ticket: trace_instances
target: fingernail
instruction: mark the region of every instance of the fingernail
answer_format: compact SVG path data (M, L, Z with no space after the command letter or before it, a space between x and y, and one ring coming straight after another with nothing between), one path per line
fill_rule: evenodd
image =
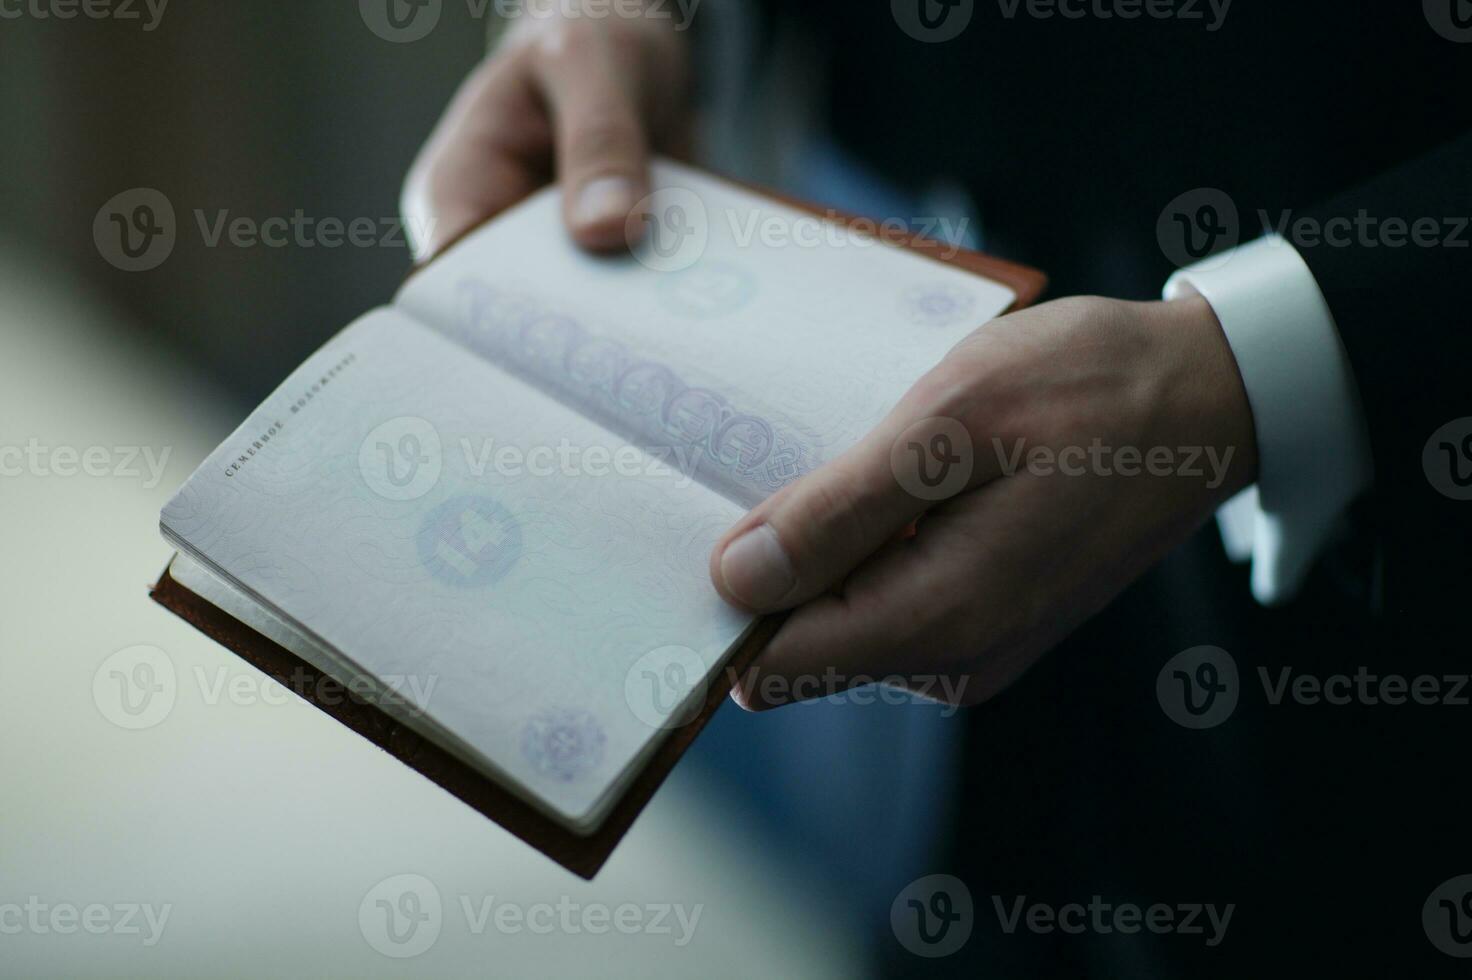
M589 182L580 191L573 210L573 223L581 227L624 221L636 203L634 183L623 177L602 177Z
M774 529L765 523L739 537L727 546L720 563L721 574L730 593L743 603L755 609L769 608L791 592L796 583L796 575L791 560L783 548Z

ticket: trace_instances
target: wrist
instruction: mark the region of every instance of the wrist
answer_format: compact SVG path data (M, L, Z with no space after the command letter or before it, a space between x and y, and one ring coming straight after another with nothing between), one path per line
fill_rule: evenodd
M1258 452L1252 410L1238 365L1218 317L1209 303L1194 291L1176 299L1152 304L1161 319L1170 354L1168 358L1172 409L1191 426L1200 445L1232 454L1225 482L1219 488L1224 500L1258 481Z

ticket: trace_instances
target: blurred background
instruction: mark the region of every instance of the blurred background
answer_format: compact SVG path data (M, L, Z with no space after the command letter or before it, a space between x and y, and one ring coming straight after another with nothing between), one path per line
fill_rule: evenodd
M391 297L412 261L396 208L403 174L460 79L484 52L489 6L446 2L435 30L412 43L390 43L370 29L357 3L69 5L65 0L28 0L0 7L0 519L0 965L0 974L22 976L709 975L864 976L893 951L889 906L907 884L928 873L944 835L959 720L934 707L813 705L755 718L727 705L594 884L575 879L421 777L300 701L276 696L258 673L149 602L146 590L170 556L157 531L158 509L201 460L304 357L359 314ZM859 211L935 215L966 210L941 187L928 205L899 208L886 189L828 158L796 99L768 100L742 77L748 68L740 12L722 23L708 98L720 106L706 139L706 162L722 170ZM690 935L505 932L479 918L487 903L702 908ZM383 881L402 874L428 880L443 903L442 927L433 946L409 961L382 956L359 926L359 907ZM175 212L175 246L157 267L125 272L100 250L93 226L111 199L158 191ZM145 727L122 726L103 693L107 658L142 643L165 651L173 671L171 710ZM374 244L209 245L222 223L299 218L315 224L371 222ZM752 142L736 120L756 104L782 116Z

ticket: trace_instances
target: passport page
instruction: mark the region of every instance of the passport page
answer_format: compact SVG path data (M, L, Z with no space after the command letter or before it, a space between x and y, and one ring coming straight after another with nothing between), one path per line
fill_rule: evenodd
M188 556L281 620L286 632L304 638L292 648L343 682L367 676L400 698L394 714L577 831L594 830L642 759L705 693L705 682L748 629L752 618L725 605L708 583L709 550L743 509L514 377L393 309L359 319L308 360L204 463L162 512L163 533Z
M970 332L1006 310L1016 299L1010 288L885 242L882 225L867 236L687 167L660 161L653 169L655 191L647 201L643 239L631 256L593 256L574 247L563 228L558 191L547 189L471 234L409 280L395 302L410 314L654 452L686 457L696 478L747 507L852 446L888 413L910 386ZM934 245L935 255L945 257L948 246Z

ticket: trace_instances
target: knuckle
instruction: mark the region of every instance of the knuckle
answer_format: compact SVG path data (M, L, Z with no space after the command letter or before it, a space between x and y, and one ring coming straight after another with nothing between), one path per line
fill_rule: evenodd
M538 48L543 57L556 61L574 61L586 56L603 42L605 33L601 26L587 18L564 18L556 20L545 27L540 34Z

